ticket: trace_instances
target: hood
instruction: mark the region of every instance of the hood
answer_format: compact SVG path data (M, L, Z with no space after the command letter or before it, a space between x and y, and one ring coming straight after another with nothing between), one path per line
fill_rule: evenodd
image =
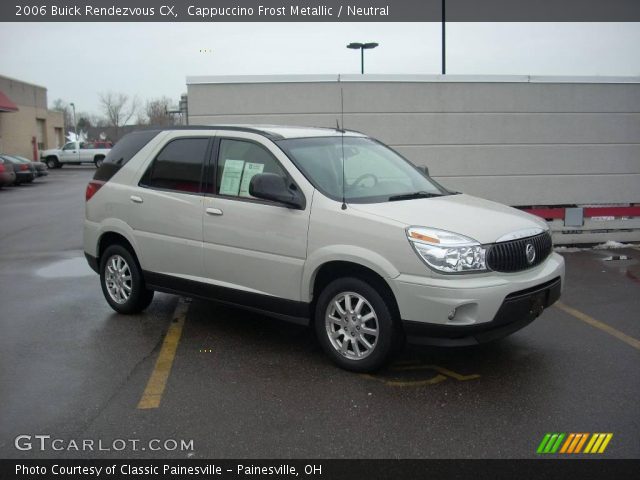
M533 228L541 228L546 230L548 226L543 219L510 207L491 201L464 194L457 194L447 196L380 203L364 204L350 203L348 207L368 214L387 218L400 222L407 226L419 226L436 228L449 231L470 237L483 244L492 243L504 235L521 230Z

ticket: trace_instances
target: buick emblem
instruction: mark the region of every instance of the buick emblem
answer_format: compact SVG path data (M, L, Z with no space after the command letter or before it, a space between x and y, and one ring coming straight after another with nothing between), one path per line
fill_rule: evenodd
M536 255L535 249L532 243L527 243L526 246L525 250L527 262L531 265L534 262Z

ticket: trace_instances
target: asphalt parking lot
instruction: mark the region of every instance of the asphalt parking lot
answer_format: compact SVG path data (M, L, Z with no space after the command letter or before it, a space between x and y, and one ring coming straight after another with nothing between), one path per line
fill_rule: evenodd
M2 458L82 457L255 458L531 458L546 432L610 432L614 434L604 458L638 458L640 454L640 249L563 251L567 264L567 281L561 305L552 307L527 328L495 344L459 349L408 348L391 367L375 375L359 375L339 370L328 361L307 329L212 303L159 294L145 314L127 317L115 314L103 299L97 275L87 267L81 248L85 185L94 172L94 167L65 167L32 184L0 190L0 454ZM114 439L160 439L193 440L193 450L56 451L18 450L14 445L15 436L41 434L67 440L100 439L110 446ZM625 254L627 260L606 259Z

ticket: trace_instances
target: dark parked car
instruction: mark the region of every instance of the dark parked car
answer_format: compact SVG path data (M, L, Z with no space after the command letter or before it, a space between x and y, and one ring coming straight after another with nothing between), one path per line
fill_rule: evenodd
M31 162L17 159L8 155L0 155L0 156L5 162L9 162L13 164L16 177L14 184L17 185L24 183L31 183L37 176L36 170L35 166L31 165Z
M9 155L12 157L21 160L25 162L30 162L36 168L36 172L38 177L47 176L48 174L48 168L46 164L42 162L38 161L33 161L21 156L17 155Z
M0 187L14 184L16 180L16 175L14 170L14 166L10 161L6 161L0 156Z

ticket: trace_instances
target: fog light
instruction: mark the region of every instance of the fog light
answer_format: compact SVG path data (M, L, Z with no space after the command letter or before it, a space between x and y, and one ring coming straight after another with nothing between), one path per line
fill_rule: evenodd
M453 311L452 309L448 315L448 319L452 321L456 314L456 308L453 309Z

